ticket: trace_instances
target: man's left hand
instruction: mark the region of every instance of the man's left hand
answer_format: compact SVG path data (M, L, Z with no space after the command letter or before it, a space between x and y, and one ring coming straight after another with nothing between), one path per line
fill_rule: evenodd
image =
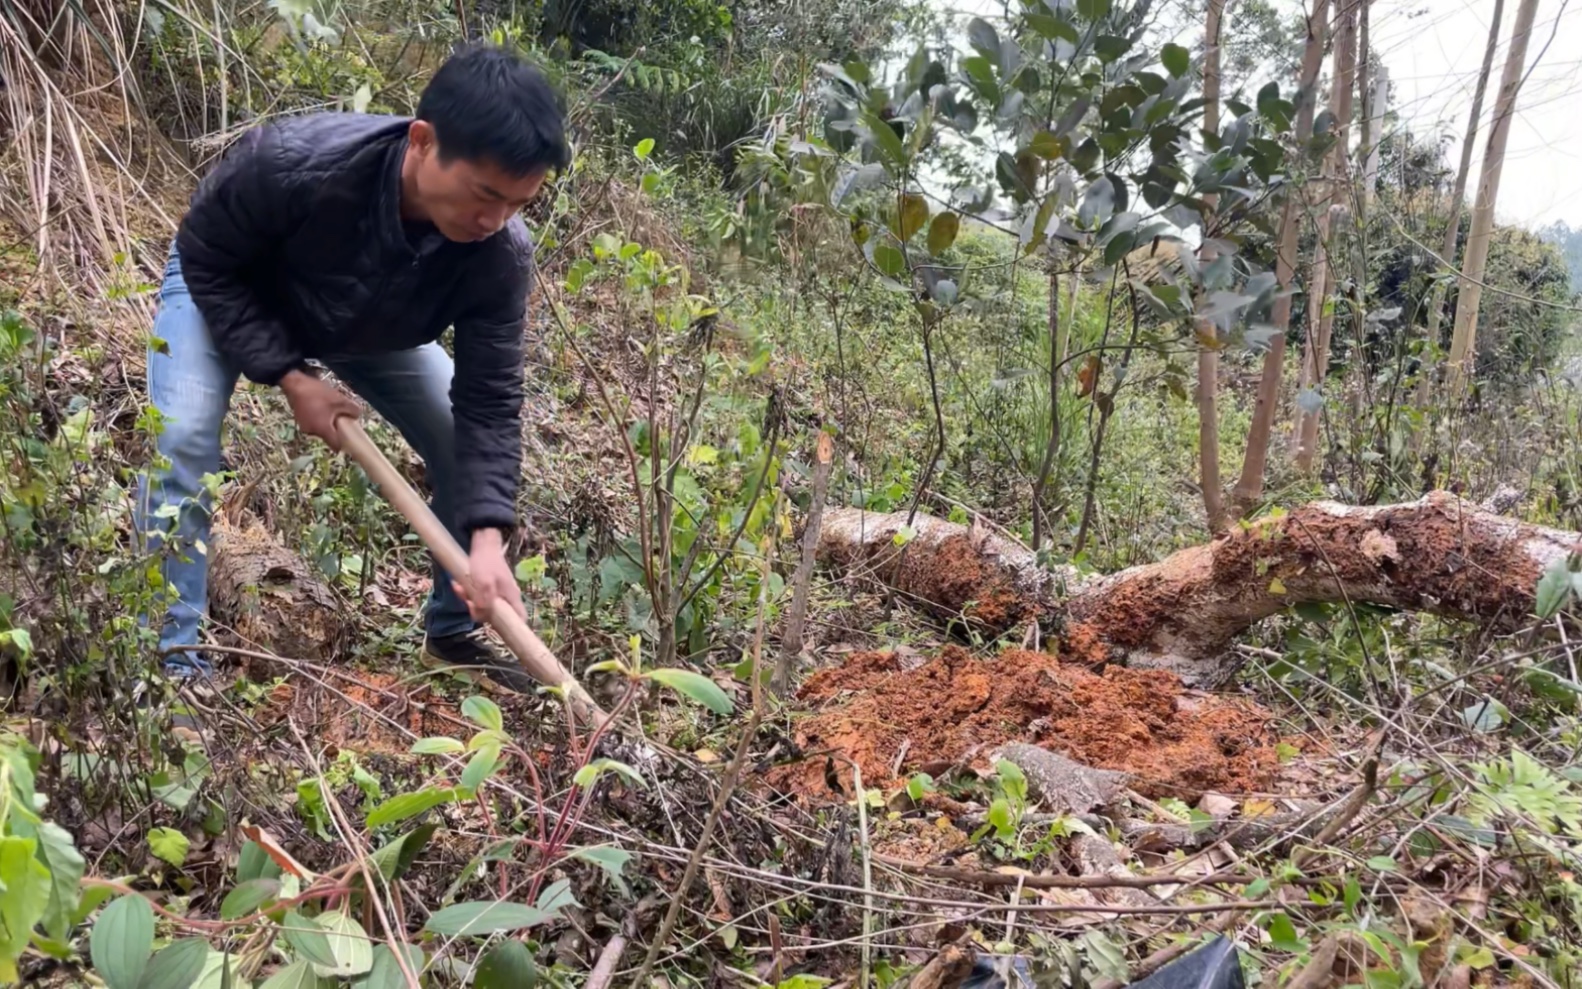
M468 587L459 581L453 582L457 592L467 603L472 617L478 621L489 621L497 601L504 600L525 622L526 616L525 607L513 573L505 557L503 534L497 529L480 529L473 533L469 563L471 573Z

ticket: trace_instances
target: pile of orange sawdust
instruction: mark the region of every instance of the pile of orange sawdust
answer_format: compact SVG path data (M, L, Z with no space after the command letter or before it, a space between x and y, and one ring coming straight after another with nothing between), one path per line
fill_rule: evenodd
M395 675L356 670L352 677L329 676L324 682L277 685L254 716L262 724L272 724L292 717L304 732L312 729L314 741L357 752L393 755L409 753L414 737L439 736L465 737L469 730L456 707L421 684L402 683Z
M860 765L865 786L893 786L915 771L937 772L959 762L985 769L991 750L1010 741L1032 742L1090 766L1132 773L1134 789L1153 798L1173 796L1192 801L1208 790L1232 793L1264 789L1279 768L1268 714L1244 700L1189 694L1172 673L1109 667L1100 675L1042 652L1014 651L984 661L957 647L948 647L932 660L907 671L895 653L855 653L841 666L811 676L798 697L822 705L819 711L797 723L796 741L809 758L771 771L770 785L812 802L843 799L828 785L825 752L836 750ZM851 789L850 770L837 761L832 770L848 799Z

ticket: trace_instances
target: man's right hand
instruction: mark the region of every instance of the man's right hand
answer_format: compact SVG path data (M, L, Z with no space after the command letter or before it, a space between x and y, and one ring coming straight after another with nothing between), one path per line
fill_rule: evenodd
M286 396L300 430L323 439L333 450L340 451L340 442L335 420L343 416L358 418L362 409L354 399L318 378L299 370L293 370L280 380L279 386Z

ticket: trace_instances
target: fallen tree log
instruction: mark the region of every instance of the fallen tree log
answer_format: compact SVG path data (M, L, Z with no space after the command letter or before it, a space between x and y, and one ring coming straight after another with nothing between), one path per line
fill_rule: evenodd
M1235 639L1255 623L1299 603L1363 602L1482 623L1498 630L1515 630L1531 620L1536 585L1545 568L1582 547L1582 535L1514 521L1439 491L1412 503L1358 507L1318 501L1256 522L1156 562L1093 579L1068 568L1045 568L1029 549L998 533L919 515L908 529L905 516L842 508L825 513L818 557L828 567L880 581L942 620L963 620L998 635L1037 622L1059 638L1064 654L1073 659L1171 670L1193 685L1219 682L1235 667L1228 654Z
M211 538L212 556L209 577L209 610L222 640L302 660L330 663L350 640L353 626L342 601L302 558L287 548L251 513L243 512L234 524L223 511L215 516ZM284 672L258 660L249 660L249 676L265 680Z

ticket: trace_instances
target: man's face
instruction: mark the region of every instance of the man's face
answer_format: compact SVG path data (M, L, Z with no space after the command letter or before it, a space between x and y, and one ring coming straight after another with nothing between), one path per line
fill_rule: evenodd
M460 242L480 241L496 233L539 192L547 175L543 170L521 177L512 176L488 160L472 161L454 158L447 162L441 160L433 129L426 121L413 121L410 132L409 152L416 160L412 173L422 211L447 239Z

